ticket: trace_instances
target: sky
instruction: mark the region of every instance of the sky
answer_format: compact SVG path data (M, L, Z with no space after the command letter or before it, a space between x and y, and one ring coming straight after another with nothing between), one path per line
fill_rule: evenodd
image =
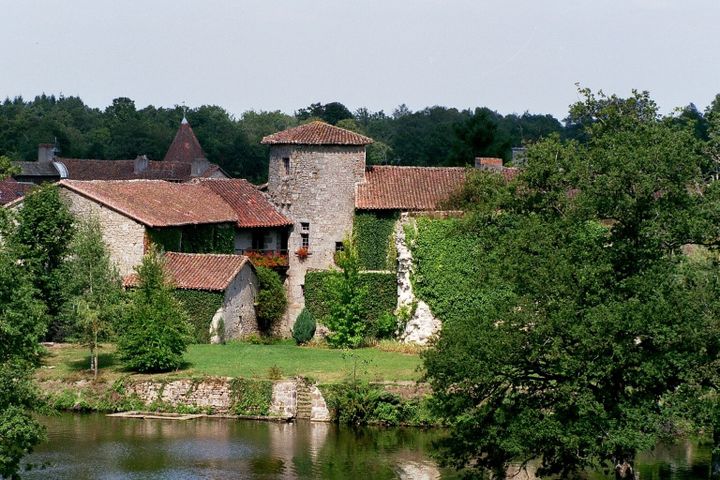
M414 110L434 105L462 108L488 107L501 113L549 113L564 119L570 104L578 100L577 85L626 97L632 89L649 90L665 114L692 101L703 110L720 90L720 41L717 34L720 4L717 0L192 0L0 0L0 97L33 97L41 93L80 97L90 106L104 108L121 95L135 100L137 107L218 104L237 117L247 110L281 110L289 114L312 103L338 101L354 110L360 107L390 113L401 103Z

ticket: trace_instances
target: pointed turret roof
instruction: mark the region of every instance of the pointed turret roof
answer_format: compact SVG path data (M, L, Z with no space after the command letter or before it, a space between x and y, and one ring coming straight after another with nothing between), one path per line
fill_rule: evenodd
M372 139L354 132L319 121L315 121L292 128L267 136L262 139L262 144L291 144L314 145L367 145L373 143Z
M169 148L163 161L183 163L189 163L198 158L207 158L190 125L184 116L174 139Z

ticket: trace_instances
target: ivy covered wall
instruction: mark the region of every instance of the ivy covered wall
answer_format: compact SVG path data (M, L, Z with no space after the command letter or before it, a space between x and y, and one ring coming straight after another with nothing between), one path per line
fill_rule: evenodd
M396 306L397 298L397 283L395 273L375 272L362 272L359 277L368 290L366 317L369 324L375 324L380 317L386 313L392 314ZM306 273L305 280L305 306L313 315L319 323L324 323L324 319L329 315L332 297L328 287L328 279L341 273L334 271L311 271Z
M189 253L223 253L230 254L234 253L234 243L235 231L234 226L227 224L212 224L210 225L192 225L180 227L152 228L147 229L149 240L166 251Z
M371 212L356 212L354 219L353 234L357 247L362 270L395 270L396 254L392 237L395 224L398 219L398 213L394 211L389 212L379 211Z
M176 289L173 294L180 302L187 313L190 322L193 328L192 334L193 338L193 343L210 343L210 338L209 329L215 312L222 306L224 296L224 292L215 292L192 290L186 290Z

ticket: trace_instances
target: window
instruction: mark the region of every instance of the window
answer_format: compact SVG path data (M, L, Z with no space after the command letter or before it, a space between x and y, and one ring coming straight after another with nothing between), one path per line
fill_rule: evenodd
M344 251L344 246L343 242L335 242L335 251L338 252Z
M283 163L285 175L289 175L290 171L290 158L288 157L284 157L283 159Z
M307 233L301 233L301 235L302 247L308 249L309 247L309 234Z
M255 250L261 251L265 249L265 240L266 240L264 231L252 231L252 249Z
M309 233L310 224L307 222L301 222L301 232L305 233Z

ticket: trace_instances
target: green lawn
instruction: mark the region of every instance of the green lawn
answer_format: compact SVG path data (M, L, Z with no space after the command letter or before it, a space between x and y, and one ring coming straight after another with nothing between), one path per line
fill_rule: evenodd
M421 374L419 370L421 359L416 355L381 351L372 347L348 351L297 346L288 342L272 345L260 345L233 342L225 345L191 345L185 356L187 363L185 368L164 376L197 376L202 375L257 378L268 378L272 376L271 369L283 377L306 376L320 382L334 382L349 376L355 367L358 377L372 381L389 381L418 380ZM75 345L58 345L47 348L48 353L37 375L40 380L62 379L74 381L91 377L87 369L89 364L88 349ZM105 345L100 358L101 377L109 381L126 374L116 360L113 345Z

